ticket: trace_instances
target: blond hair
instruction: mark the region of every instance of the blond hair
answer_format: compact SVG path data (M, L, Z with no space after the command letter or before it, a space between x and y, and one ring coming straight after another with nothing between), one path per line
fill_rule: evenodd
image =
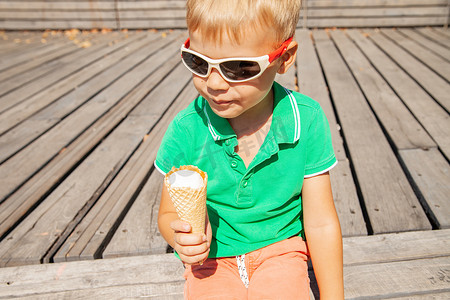
M207 39L221 41L222 35L226 33L231 40L238 43L242 40L244 33L248 32L248 29L253 30L260 28L272 28L275 33L277 43L281 43L290 37L294 35L298 21L301 4L301 0L188 0L186 5L187 11L186 19L189 31L199 31Z

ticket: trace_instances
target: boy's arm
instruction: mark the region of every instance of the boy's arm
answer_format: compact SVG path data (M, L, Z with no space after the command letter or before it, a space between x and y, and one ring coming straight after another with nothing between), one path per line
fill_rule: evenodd
M330 299L344 299L343 276L342 237L338 217L335 208L332 195L329 172L309 178L305 178L303 185L302 192L304 228L308 246L312 261L320 293L321 300Z
M207 224L206 234L195 234L191 233L191 227L189 223L183 221L179 218L175 208L170 198L169 192L163 183L158 218L158 225L160 233L167 242L178 254L183 262L189 264L193 264L205 261L209 253L209 249L211 238L211 231L209 221Z

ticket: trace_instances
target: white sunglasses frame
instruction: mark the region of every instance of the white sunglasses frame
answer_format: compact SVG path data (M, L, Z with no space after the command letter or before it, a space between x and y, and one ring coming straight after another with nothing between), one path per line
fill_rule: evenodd
M244 82L255 79L261 76L270 64L275 60L285 53L289 44L293 39L292 37L287 40L276 50L270 54L258 57L238 57L219 59L212 59L206 56L188 48L190 42L189 37L185 43L181 45L181 57L184 51L185 52L195 55L205 60L208 64L208 72L204 75L199 73L190 68L182 57L182 61L186 68L194 74L202 78L207 78L210 74L212 69L215 68L219 73L225 81L230 82L237 83ZM240 80L236 80L230 79L223 73L220 67L220 63L229 62L231 61L245 61L256 62L260 68L260 72L254 76L244 79Z

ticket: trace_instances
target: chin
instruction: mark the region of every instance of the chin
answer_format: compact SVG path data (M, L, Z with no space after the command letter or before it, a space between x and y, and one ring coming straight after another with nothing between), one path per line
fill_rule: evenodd
M231 119L239 116L242 113L232 110L228 109L220 110L215 109L217 108L211 107L212 111L217 115L222 118L229 119Z
M213 110L213 112L217 115L222 118L229 119L230 119L234 118L238 116L238 114L231 113L229 112L225 112Z

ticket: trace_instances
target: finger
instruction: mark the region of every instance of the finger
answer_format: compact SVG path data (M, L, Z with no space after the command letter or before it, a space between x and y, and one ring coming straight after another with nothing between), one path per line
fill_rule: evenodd
M208 251L209 251L209 248L207 244L205 243L203 243L201 244L189 246L184 246L177 244L175 244L175 250L180 254L191 257L191 256L195 256L203 254Z
M175 243L180 245L183 246L190 246L197 245L205 243L207 239L206 238L205 234L189 233L188 233L179 232L174 234L174 239Z
M179 220L175 220L172 222L170 224L171 229L175 231L176 232L185 232L187 233L191 231L191 227L190 224L184 221L177 219Z
M181 260L185 263L190 265L201 264L208 258L209 252L209 248L208 251L204 252L204 253L192 256L179 255Z

